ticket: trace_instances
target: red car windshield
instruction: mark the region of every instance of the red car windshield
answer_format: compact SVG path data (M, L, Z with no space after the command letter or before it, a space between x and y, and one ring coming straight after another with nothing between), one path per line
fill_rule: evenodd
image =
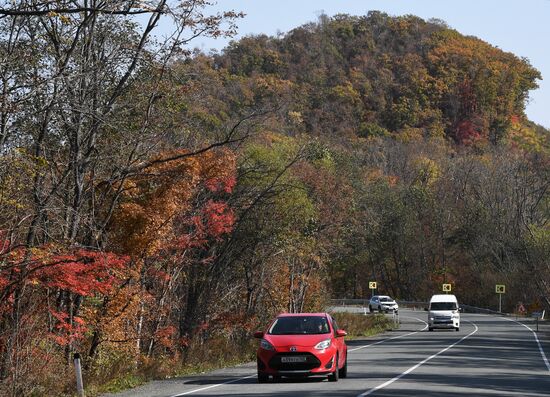
M278 335L298 335L321 334L325 334L330 332L327 318L318 316L297 316L295 317L281 317L277 318L269 330L267 334Z

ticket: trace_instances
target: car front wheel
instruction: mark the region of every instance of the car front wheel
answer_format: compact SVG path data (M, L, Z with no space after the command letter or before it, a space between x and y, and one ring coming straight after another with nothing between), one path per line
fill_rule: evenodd
M338 359L338 354L336 357L336 361L335 370L334 372L328 375L328 378L329 382L336 382L339 380L339 376Z
M338 371L339 373L339 377L342 378L346 378L347 376L347 353L346 355L346 359L344 364L342 368Z
M259 383L267 383L269 378L269 376L268 375L264 373L258 372L257 376L258 382Z

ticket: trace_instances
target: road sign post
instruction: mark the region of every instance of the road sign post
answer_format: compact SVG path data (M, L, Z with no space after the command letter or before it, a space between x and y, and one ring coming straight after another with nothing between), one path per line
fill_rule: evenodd
M375 281L370 281L369 284L369 288L371 291L371 299L372 297L373 295L374 297L374 293L377 288L377 282Z
M443 284L442 287L443 293L444 291L447 295L452 289L452 285L447 283L445 284Z
M502 311L502 294L506 293L505 292L505 285L496 285L495 287L495 291L499 296L499 313L503 312Z

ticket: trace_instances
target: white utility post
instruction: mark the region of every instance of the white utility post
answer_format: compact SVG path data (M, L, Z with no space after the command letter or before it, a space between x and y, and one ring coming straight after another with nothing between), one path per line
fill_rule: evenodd
M75 368L76 381L77 391L78 397L84 397L84 390L82 377L82 373L80 355L79 353L74 353L74 357L73 355Z

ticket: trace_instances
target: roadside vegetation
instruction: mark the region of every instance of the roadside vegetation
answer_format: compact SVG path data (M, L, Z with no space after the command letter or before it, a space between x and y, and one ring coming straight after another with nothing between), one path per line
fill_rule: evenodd
M0 1L0 396L65 395L74 392L71 354L82 353L86 384L95 389L126 387L150 379L250 359L252 352L251 334L280 312L322 311L330 298L367 298L369 281L377 280L380 291L398 299L425 300L446 280L463 303L482 306L495 301L494 284L507 284L502 308L511 312L520 300L531 309L550 308L550 156L550 132L526 119L524 104L542 76L526 60L448 28L443 21L425 21L414 16L392 17L376 11L364 16L325 16L278 37L254 36L235 41L218 54L187 50L197 35L234 35L240 13L208 14L208 1L92 1L98 8L75 9L75 1ZM383 325L341 315L351 334ZM174 35L159 34L159 20L173 18ZM135 24L135 14L149 18L146 24Z
M351 339L356 338L373 336L384 332L390 330L397 328L391 317L381 314L372 314L366 315L354 313L349 313L339 312L337 313L331 313L337 322L340 328L345 329Z

